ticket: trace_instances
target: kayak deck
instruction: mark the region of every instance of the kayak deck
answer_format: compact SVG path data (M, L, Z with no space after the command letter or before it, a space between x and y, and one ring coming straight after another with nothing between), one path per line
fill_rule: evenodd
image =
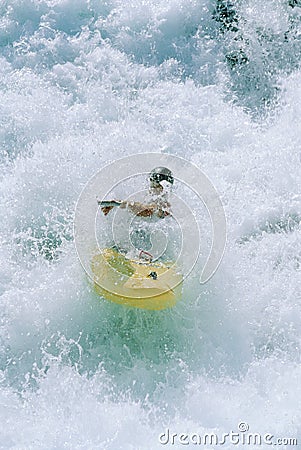
M175 264L145 262L133 259L128 259L122 254L113 249L106 248L92 258L91 267L94 280L94 288L97 293L110 301L127 306L152 310L160 310L173 307L181 297L183 276L176 271Z

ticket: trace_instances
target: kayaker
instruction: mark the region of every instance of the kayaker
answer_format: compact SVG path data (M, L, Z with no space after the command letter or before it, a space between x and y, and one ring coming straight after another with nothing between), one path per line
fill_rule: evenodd
M156 167L151 172L149 178L150 184L148 197L145 203L132 201L119 201L115 202L115 205L103 206L101 209L105 216L116 206L118 206L122 209L126 208L135 215L139 217L154 217L163 218L171 215L171 206L168 200L168 194L162 183L166 182L173 186L174 180L171 170L165 167Z
M114 248L117 248L119 252L133 257L141 254L148 255L152 258L157 257L162 253L162 249L166 250L166 242L167 236L170 230L170 223L165 223L163 227L159 219L172 217L171 208L168 197L170 189L174 182L174 178L170 169L163 167L156 167L149 173L149 188L148 193L142 202L136 201L105 201L99 202L103 213L106 217L114 207L118 207L128 212L134 216L128 229L125 215L123 220L121 215L117 226L118 232L114 234ZM152 241L151 237L152 235L157 237ZM149 251L153 252L150 255Z

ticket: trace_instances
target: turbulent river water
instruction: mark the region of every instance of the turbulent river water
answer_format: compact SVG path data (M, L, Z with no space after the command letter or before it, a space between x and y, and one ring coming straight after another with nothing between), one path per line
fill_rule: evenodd
M209 433L221 436L245 424L251 432L301 440L301 376L300 355L301 333L301 241L301 166L301 2L297 0L159 0L1 0L0 5L0 275L1 314L0 357L0 447L4 449L160 449L167 433ZM174 309L161 312L136 311L106 302L94 293L78 260L73 240L74 207L85 184L105 163L131 154L157 151L186 158L204 171L220 194L227 218L227 248L220 268L208 283L200 286L195 276L185 279L183 300ZM165 447L184 448L178 437ZM229 440L221 448L234 448ZM272 448L266 442L259 448Z

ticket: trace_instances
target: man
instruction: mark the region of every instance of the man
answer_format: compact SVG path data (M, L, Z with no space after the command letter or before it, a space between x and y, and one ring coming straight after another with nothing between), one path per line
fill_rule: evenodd
M150 201L146 203L121 201L116 203L116 205L123 209L128 208L134 215L141 217L154 217L163 218L171 215L170 208L170 204L167 198L167 194L162 184L164 181L173 185L174 181L172 173L168 168L162 167L157 167L151 171L149 179L150 180L149 199ZM113 209L115 205L103 206L101 209L105 216Z
M142 253L154 257L147 251L155 252L155 258L161 253L160 249L163 245L162 240L162 235L160 241L160 230L162 233L162 225L157 224L158 220L172 216L171 210L171 206L168 200L169 191L168 186L173 186L174 179L171 171L165 167L156 167L151 172L149 176L150 185L148 195L144 202L132 201L122 201L100 202L102 212L106 217L115 206L126 210L137 218L131 223L130 240L132 246L139 251L139 256ZM115 242L119 251L130 254L125 233L123 233L124 239L121 239L119 243ZM151 236L154 231L156 237L155 242L152 242ZM121 219L119 226L120 230L124 227ZM122 236L122 231L119 235Z

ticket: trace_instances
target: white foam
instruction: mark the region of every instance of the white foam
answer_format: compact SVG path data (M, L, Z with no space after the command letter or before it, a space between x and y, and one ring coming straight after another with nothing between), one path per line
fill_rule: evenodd
M296 68L295 36L290 33L286 48L292 59L272 56L273 73L264 79L273 93L276 76L279 92L278 105L268 117L255 120L242 107L246 104L259 108L259 94L243 70L238 79L226 72L225 51L238 45L233 36L216 37L216 24L211 20L215 2L181 0L165 2L89 2L16 0L1 6L1 137L0 237L1 352L1 448L63 448L148 449L161 448L157 437L167 426L175 432L230 432L242 419L250 425L251 431L300 438L300 283L301 248L300 147L301 72ZM73 211L82 188L98 169L113 159L143 151L164 151L190 159L207 174L223 198L228 224L228 246L220 269L208 284L200 288L197 270L185 283L183 301L170 312L131 311L103 301L94 294L77 259L72 239ZM248 2L240 2L239 15L253 18L255 24L240 22L242 36L259 27L266 27L270 14L276 22L270 35L282 49L285 44L283 34L289 20L299 12L275 0L269 5L259 0L252 6L258 13L255 21ZM258 77L265 67L264 52L249 62ZM251 41L248 56L256 55L258 41ZM190 198L196 211L195 198Z

